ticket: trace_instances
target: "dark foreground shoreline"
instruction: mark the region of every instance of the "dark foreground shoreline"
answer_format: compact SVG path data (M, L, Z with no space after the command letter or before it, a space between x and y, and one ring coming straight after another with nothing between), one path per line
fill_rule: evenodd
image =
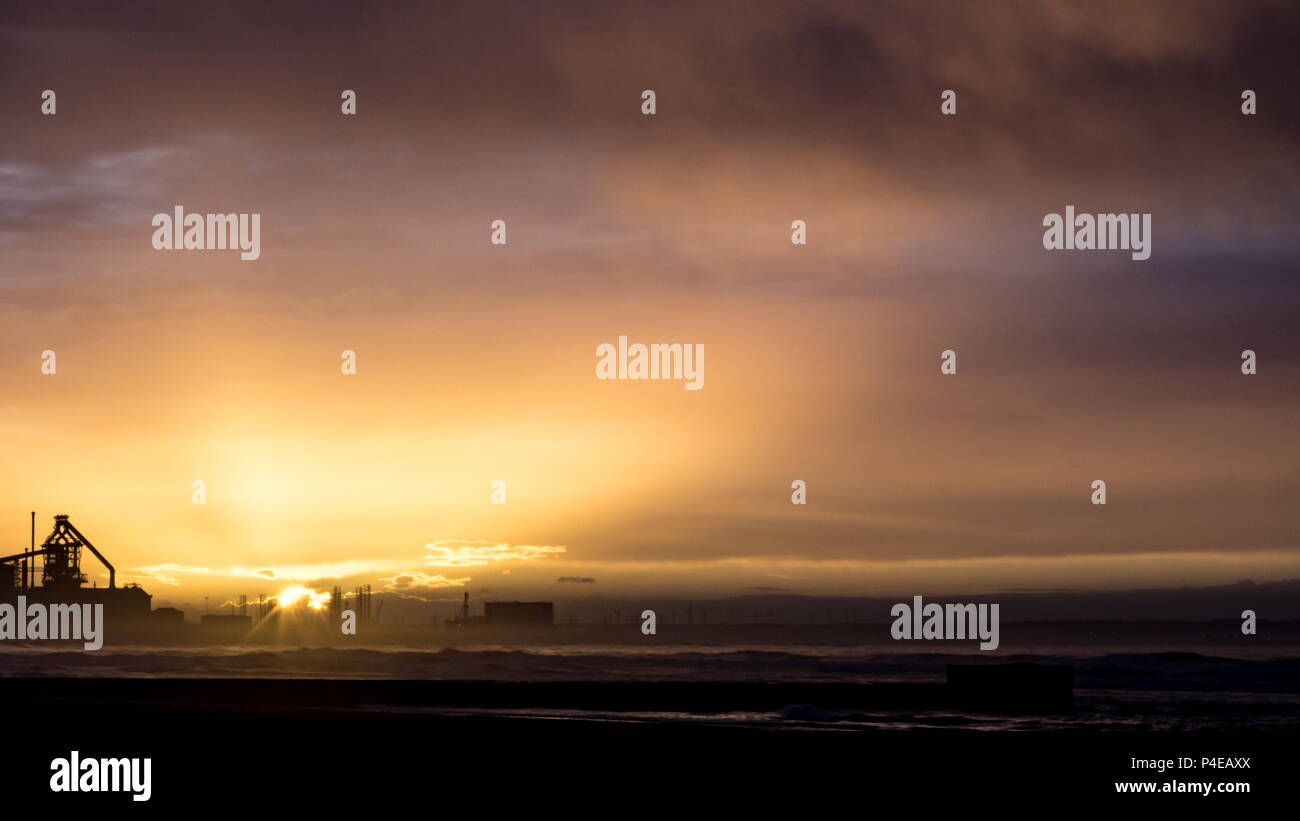
M944 697L938 684L849 691L844 686L625 682L526 683L321 680L155 679L4 679L6 733L0 760L10 806L99 808L205 816L219 809L254 813L300 809L308 816L354 806L376 818L399 814L440 815L451 810L576 814L581 817L643 813L653 809L693 818L707 813L840 806L843 812L868 813L885 801L912 807L1033 808L1055 815L1079 804L1162 807L1178 812L1195 805L1230 813L1248 803L1290 801L1297 757L1294 732L1132 732L1056 731L1005 733L951 729L766 729L681 721L504 715L490 710L508 707L581 705L588 710L763 709L776 703L893 701L898 709ZM50 761L75 749L84 757L151 757L154 795L148 803L132 803L126 794L50 793ZM1248 781L1251 795L1117 795L1114 781ZM1134 771L1131 758L1213 758L1250 756L1249 770ZM482 714L429 713L413 708L451 705L485 708Z

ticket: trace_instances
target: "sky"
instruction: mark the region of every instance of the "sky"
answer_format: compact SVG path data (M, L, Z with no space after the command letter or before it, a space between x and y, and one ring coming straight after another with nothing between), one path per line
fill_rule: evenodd
M1293 102L1300 9L1289 3L461 3L132 4L126 7L12 2L0 15L0 539L18 552L38 511L38 542L64 512L130 580L179 607L303 585L371 588L418 602L587 595L726 596L758 588L840 596L1068 588L1126 589L1300 578L1300 388L1296 210L1300 116ZM1044 250L1042 218L1070 205L1082 212L1152 213L1152 257ZM180 205L193 212L261 213L261 258L246 262L230 251L155 251L151 217ZM687 392L680 381L598 381L595 349L618 338L705 346L704 389ZM341 90L356 90L357 115L340 113ZM940 374L941 351L957 351L958 373ZM942 90L956 90L956 116L940 114ZM1256 91L1258 114L1241 114L1242 89ZM507 245L489 242L494 219L507 221ZM57 114L41 114L42 90L57 91ZM806 221L807 245L791 244L791 221ZM1240 373L1245 348L1257 351L1258 374ZM357 374L340 373L341 351L356 351ZM1090 503L1096 479L1107 482L1107 505ZM642 115L642 90L656 91L656 114ZM806 482L807 505L791 504L793 481ZM56 351L57 373L42 374L42 351ZM192 504L193 481L206 482L206 504ZM506 504L491 503L495 480L506 482Z

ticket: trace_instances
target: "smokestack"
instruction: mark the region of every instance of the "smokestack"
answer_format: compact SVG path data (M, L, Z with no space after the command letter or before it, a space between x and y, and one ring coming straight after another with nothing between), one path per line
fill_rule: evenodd
M35 523L36 512L32 510L31 518L30 550L32 554L30 561L24 562L24 586L29 590L34 584L35 570L34 545ZM30 565L30 582L26 577Z

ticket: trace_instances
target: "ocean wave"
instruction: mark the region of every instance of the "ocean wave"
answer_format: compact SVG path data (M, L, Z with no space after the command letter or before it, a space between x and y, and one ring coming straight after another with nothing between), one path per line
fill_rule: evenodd
M89 652L36 646L11 645L0 651L0 677L111 677L162 676L166 677L460 679L537 681L572 680L839 682L850 683L943 681L948 664L1027 662L1072 666L1079 689L1283 693L1300 693L1300 658L1246 659L1179 652L1112 653L1101 655L1044 654L882 653L875 648L815 647L735 647L731 648L594 646L413 648L405 647L363 648L312 647L292 648L252 648L225 646L194 648L125 647Z

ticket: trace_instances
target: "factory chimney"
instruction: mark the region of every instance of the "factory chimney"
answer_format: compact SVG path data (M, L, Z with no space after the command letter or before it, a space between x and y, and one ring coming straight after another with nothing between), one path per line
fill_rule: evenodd
M36 512L32 510L31 515L31 531L29 552L31 553L30 560L26 558L23 559L21 572L22 578L20 587L25 594L34 583L35 567L34 545L35 525ZM31 569L31 582L29 582L29 562Z

